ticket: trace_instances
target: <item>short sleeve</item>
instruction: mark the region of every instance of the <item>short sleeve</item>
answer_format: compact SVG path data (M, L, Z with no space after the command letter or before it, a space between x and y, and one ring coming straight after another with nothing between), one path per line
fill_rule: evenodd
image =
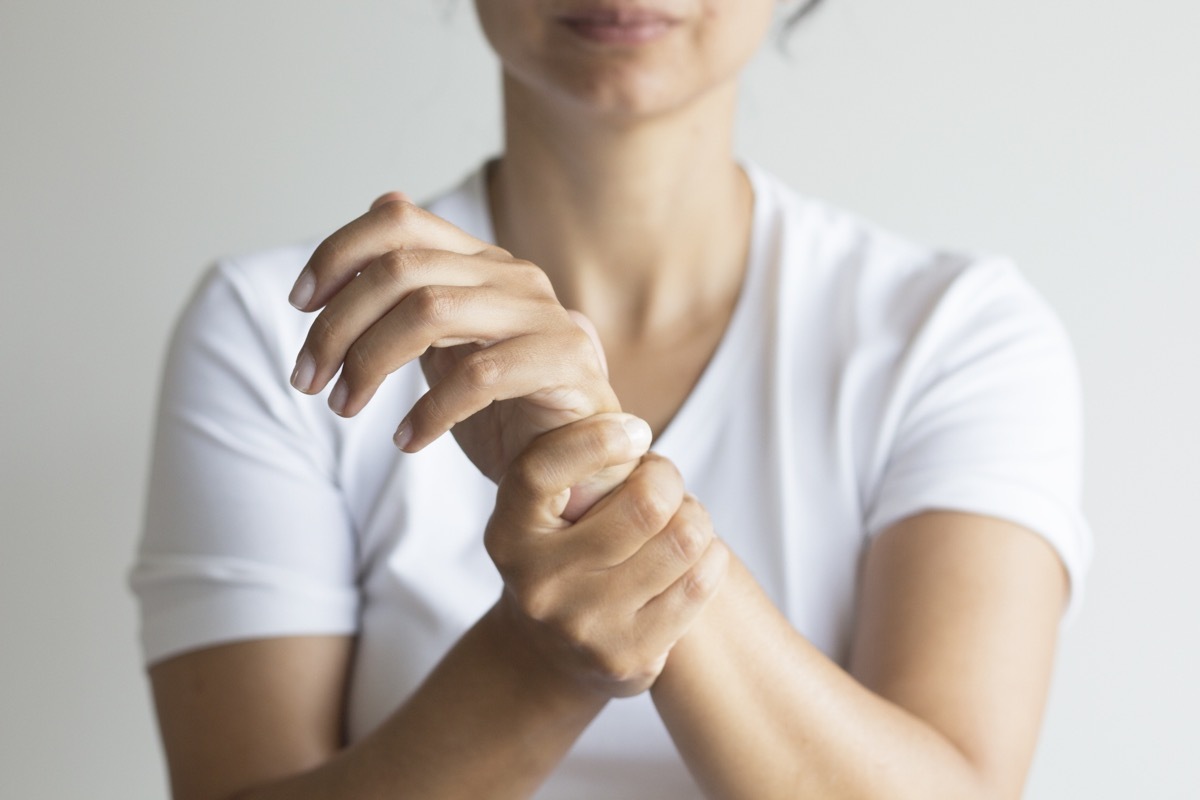
M167 356L158 413L142 541L129 580L140 603L142 644L148 664L194 648L236 640L291 635L353 633L358 617L354 530L336 479L334 440L320 425L305 398L286 384L297 345L281 326L286 288L270 299L234 262L220 263L206 275L178 323Z
M1052 310L1007 261L988 261L968 266L950 281L922 319L902 358L882 430L888 448L878 483L868 495L867 530L873 536L904 518L928 510L951 510L982 514L1015 522L1044 537L1060 556L1070 578L1071 594L1066 620L1077 612L1091 555L1091 534L1081 511L1082 413L1078 372L1069 339Z

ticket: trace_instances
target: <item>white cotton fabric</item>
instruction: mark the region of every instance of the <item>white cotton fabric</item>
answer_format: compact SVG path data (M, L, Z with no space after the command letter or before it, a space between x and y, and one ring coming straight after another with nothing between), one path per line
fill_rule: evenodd
M927 509L961 510L1012 520L1041 535L1058 552L1071 578L1071 614L1078 605L1092 544L1080 509L1081 413L1076 367L1067 337L1051 310L1007 260L921 248L795 191L748 163L755 199L752 240L745 282L729 327L703 375L653 449L674 461L728 543L795 627L834 660L844 663L853 625L860 558L872 537L899 520ZM144 535L130 582L141 601L143 646L148 662L220 642L301 634L357 634L347 726L354 740L376 728L498 596L501 584L480 540L496 493L447 435L419 455L398 454L390 442L396 424L427 387L416 363L397 371L358 418L344 421L327 410L326 397L305 397L287 383L311 318L293 310L285 298L313 247L304 245L221 261L208 273L178 324L165 369ZM687 797L700 795L647 696L610 702L537 796L544 798ZM494 240L486 203L485 169L427 207L480 239Z

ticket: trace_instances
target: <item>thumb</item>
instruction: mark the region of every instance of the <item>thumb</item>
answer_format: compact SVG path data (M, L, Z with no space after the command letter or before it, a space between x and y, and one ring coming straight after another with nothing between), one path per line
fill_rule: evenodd
M593 344L603 372L606 378L608 375L608 368L603 346L596 328L589 318L580 311L568 309L567 312L572 319L590 338Z
M572 487L568 501L561 515L566 520L574 522L584 515L593 505L627 478L639 461L635 460L628 463L607 468L583 483ZM608 368L605 352L597 330L589 318L580 311L567 309L569 316L589 337L593 344L604 375L608 377Z

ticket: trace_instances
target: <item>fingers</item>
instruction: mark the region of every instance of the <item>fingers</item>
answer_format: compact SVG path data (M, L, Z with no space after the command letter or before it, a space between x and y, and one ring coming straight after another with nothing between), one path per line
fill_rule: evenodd
M658 532L649 537L642 537L615 571L621 574L621 580L628 582L630 595L638 593L647 598L664 593L684 574L695 566L708 549L715 537L712 523L706 511L693 495L685 494L678 507Z
M730 559L729 551L716 537L707 513L693 496L685 495L672 516L660 527L658 509L642 516L657 533L645 529L635 536L625 533L635 515L617 498L577 524L530 535L530 529L504 516L499 503L484 540L507 585L506 597L524 617L534 621L539 634L559 644L546 652L563 666L615 697L642 692L654 683L675 643L687 632L723 583ZM642 495L651 484L669 480L666 471L651 475L664 460L648 454L643 461L653 465L633 479L632 494ZM611 565L602 542L623 538L634 550L624 561Z
M703 609L718 591L727 572L730 555L724 544L714 538L696 561L662 592L652 597L634 613L622 617L616 614L606 615L599 611L600 604L594 605L591 614L579 614L563 626L574 648L589 655L594 670L601 683L610 685L614 694L627 696L650 688L663 668L670 651L692 626ZM613 606L616 597L610 594L599 601Z
M342 378L329 397L331 409L344 416L353 416L368 402L387 375L434 347L444 348L462 344L486 345L537 331L552 337L539 343L545 352L525 354L539 365L591 369L599 375L595 344L559 305L543 272L531 263L506 258L468 257L446 251L412 249L386 252L334 296L313 322L290 380L297 390L318 394L342 367ZM522 396L555 380L553 375L538 377L528 370L512 374L524 393L503 393L504 374L466 373L466 378L488 380L481 390L497 389L486 398L473 404L466 398L449 408L447 420L436 419L429 435L419 426L416 450L495 399ZM473 369L502 364L502 359L482 356L467 365ZM446 405L446 397L433 396L428 406ZM574 371L558 376L560 382L576 376ZM545 356L553 346L557 355ZM584 407L583 414L598 410Z
M373 204L370 211L344 226L321 242L298 277L288 299L299 310L315 310L323 305L375 259L390 251L410 249L444 250L467 255L500 250L471 236L455 226L409 202L385 194Z
M580 522L593 522L581 536L585 541L591 563L599 569L622 564L645 547L671 524L680 511L686 495L683 477L672 462L654 453L644 456L626 480L585 514ZM645 570L639 572L630 585L631 591L643 591Z
M650 599L635 615L636 638L648 642L656 642L664 655L687 632L698 615L717 592L728 570L730 555L728 548L718 538L713 538L695 563L663 591Z
M341 376L330 398L330 407L342 416L353 416L370 400L385 377L432 348L474 343L487 346L496 340L507 340L508 347L495 353L488 347L463 360L450 375L462 377L462 392L471 391L471 397L458 397L458 404L438 404L430 400L431 391L419 402L424 418L434 422L420 432L429 436L421 441L422 446L496 399L505 399L532 392L545 377L520 360L520 351L529 349L521 337L528 331L529 319L539 309L529 308L526 315L498 291L480 287L467 289L430 285L417 290L357 340L347 353ZM339 407L341 396L347 401ZM517 357L508 354L515 349Z
M588 369L587 362L573 357L570 343L555 343L551 333L524 334L514 327L504 328L501 319L490 321L483 318L488 313L496 313L497 309L488 307L480 311L480 322L488 322L489 330L513 337L494 345L484 347L459 358L415 405L396 430L396 446L407 452L417 452L459 423L498 401L520 398L527 404L559 409L550 425L562 425L603 410L596 402L608 394L595 392L592 385L603 380ZM530 314L525 314L509 321L512 326L526 326L530 321ZM356 381L352 361L348 361L346 379ZM390 341L385 333L380 333L381 341Z
M478 285L484 277L479 269L468 270L451 254L440 251L391 251L375 260L354 280L333 297L313 322L299 355L292 383L299 391L318 393L336 373L354 342L422 285L454 286Z
M386 376L423 354L429 347L446 347L467 343L490 344L496 340L518 339L553 310L536 303L513 298L491 287L434 286L423 286L408 294L399 304L372 323L370 310L358 306L347 316L329 315L329 323L315 326L297 364L310 357L318 366L307 392L319 391L341 364L343 372L330 396L330 408L344 416L353 416L370 400ZM477 373L475 377L489 381L485 388L494 388L497 394L503 394L509 385L526 376L514 368L513 372ZM507 358L493 362L496 368L510 367ZM475 359L480 368L493 363ZM360 325L370 325L359 335Z
M643 420L628 414L597 414L542 434L514 459L500 481L497 506L523 520L559 518L570 488L605 468L631 461L646 455L651 443L651 430Z

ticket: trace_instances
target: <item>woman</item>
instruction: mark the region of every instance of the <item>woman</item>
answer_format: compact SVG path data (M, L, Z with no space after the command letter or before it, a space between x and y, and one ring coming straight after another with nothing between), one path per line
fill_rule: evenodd
M221 262L201 287L176 332L165 380L145 536L133 583L143 602L145 647L176 798L443 797L1018 797L1035 743L1060 618L1087 561L1088 533L1078 511L1078 400L1070 347L1053 315L1005 261L928 251L794 192L731 153L736 80L776 14L772 0L514 0L476 4L483 27L504 68L505 153L423 210L394 192L320 244Z

